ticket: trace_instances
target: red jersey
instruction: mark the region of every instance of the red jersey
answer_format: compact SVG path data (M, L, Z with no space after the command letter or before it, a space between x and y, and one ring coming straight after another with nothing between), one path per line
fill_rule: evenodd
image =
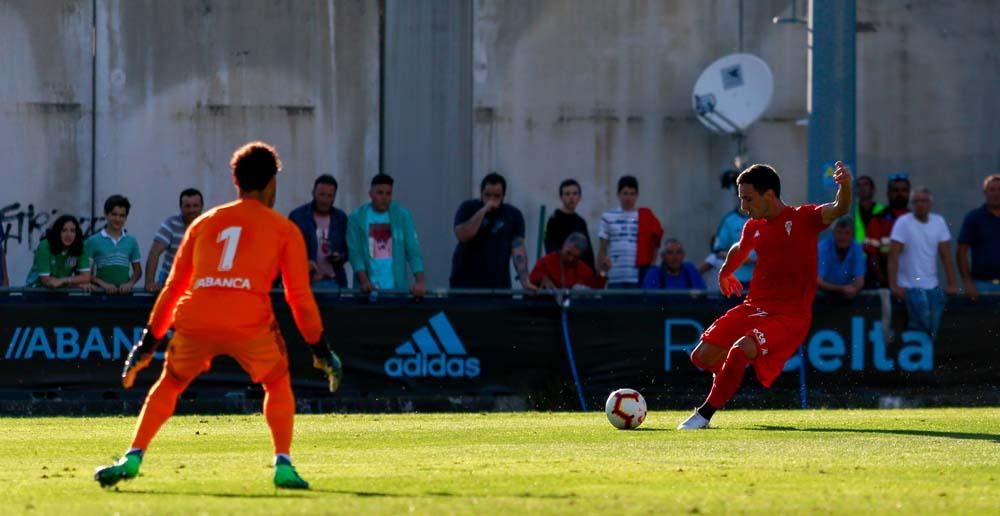
M570 288L578 284L594 288L602 288L606 282L606 278L597 277L589 266L580 259L576 260L573 266L567 268L562 262L560 253L555 251L547 254L538 261L529 276L532 283L539 285L546 276L558 288Z
M284 293L296 323L306 341L312 343L318 341L323 328L318 309L309 285L308 261L303 237L298 229L290 220L256 200L240 200L209 210L190 225L181 243L162 293L158 297L148 323L154 336L162 337L171 326L188 336L213 341L251 340L269 332L275 319L270 296L271 286L280 270L285 288Z
M787 206L773 219L754 218L745 223L740 242L741 250L754 249L757 253L757 260L752 277L749 292L745 303L768 313L806 317L811 320L811 309L817 286L818 258L818 234L828 226L822 220L821 207L812 203L795 207Z

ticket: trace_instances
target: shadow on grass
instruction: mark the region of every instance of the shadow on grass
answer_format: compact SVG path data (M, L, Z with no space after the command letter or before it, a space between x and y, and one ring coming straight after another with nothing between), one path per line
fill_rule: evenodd
M482 498L486 497L497 498L511 497L516 498L563 499L575 498L576 494L537 494L525 492L509 494L494 494L490 495L474 494L462 494L443 491L438 491L419 493L395 493L371 491L358 491L338 489L326 489L314 488L309 490L297 491L276 491L272 494L250 493L216 493L146 490L131 490L113 491L117 494L157 495L178 496L203 496L219 498L245 498L249 499L302 497L310 493L338 494L366 498L409 498L432 497L467 497Z
M992 442L1000 444L1000 434L957 432L926 430L900 429L863 429L841 428L812 428L806 427L802 428L789 426L758 425L752 430L777 431L791 431L825 433L851 433L874 434L903 435L925 437L935 437L965 440L976 440Z

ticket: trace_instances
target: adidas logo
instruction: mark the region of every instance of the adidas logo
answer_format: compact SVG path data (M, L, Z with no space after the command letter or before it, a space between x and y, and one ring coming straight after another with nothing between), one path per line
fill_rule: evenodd
M385 372L391 377L433 377L472 378L480 375L480 359L473 357L467 357L467 351L443 312L435 315L429 319L429 326L422 327L412 334L412 339L395 348L395 355L387 360L384 365Z

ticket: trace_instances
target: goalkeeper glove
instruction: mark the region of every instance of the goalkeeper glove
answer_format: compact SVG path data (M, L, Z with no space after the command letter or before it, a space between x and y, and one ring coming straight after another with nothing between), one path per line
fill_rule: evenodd
M313 354L313 367L323 372L328 378L330 392L335 392L339 388L343 375L342 363L337 355L333 350L324 331L316 344L310 344L309 347Z
M139 341L134 344L127 357L125 363L122 373L122 385L126 390L132 387L138 373L149 365L157 349L164 339L154 337L148 326L143 331L142 335Z

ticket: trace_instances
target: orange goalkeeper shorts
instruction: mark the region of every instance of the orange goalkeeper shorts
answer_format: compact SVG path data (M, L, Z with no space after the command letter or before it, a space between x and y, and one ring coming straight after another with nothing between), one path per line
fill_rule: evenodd
M165 366L170 373L181 378L191 378L210 370L212 360L219 355L227 355L235 359L250 376L254 383L265 383L271 379L279 377L289 369L285 342L278 329L275 327L252 341L211 341L200 338L196 339L190 338L176 331L170 340L165 359Z

